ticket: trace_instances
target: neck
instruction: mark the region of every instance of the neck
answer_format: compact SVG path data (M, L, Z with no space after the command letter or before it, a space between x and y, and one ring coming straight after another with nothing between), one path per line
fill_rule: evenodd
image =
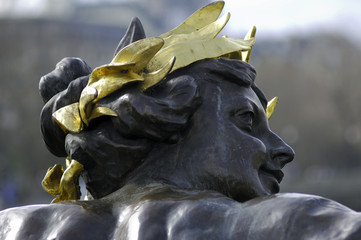
M173 145L169 144L165 145L164 143L160 143L149 153L147 158L141 166L137 167L126 179L124 185L133 184L141 185L143 186L152 183L161 183L182 188L192 188L195 186L192 186L189 175L189 171L183 167L187 165L184 161L184 154L181 154L180 151L182 144L175 144Z

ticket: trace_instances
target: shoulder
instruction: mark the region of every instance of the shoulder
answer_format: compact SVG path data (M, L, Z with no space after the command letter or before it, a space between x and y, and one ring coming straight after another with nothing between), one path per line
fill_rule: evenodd
M283 194L278 194L251 200L243 204L249 213L253 212L250 226L250 230L257 236L266 233L272 239L277 239L277 236L283 236L283 239L361 239L361 217L360 213L354 211L334 201L318 196L294 193L285 193ZM256 237L254 239L262 239Z
M63 203L44 205L33 205L8 209L0 212L0 222L2 223L0 227L0 239L102 239L111 231L109 229L113 222L112 217L106 210L101 211L101 214L98 213L96 208L85 209L88 207L80 204L68 202L69 203Z
M240 205L240 204L217 192L203 191L198 191L170 188L166 188L146 194L129 206L125 223L126 227L115 233L116 239L124 239L119 237L131 238L132 234L136 231L138 239L167 239L171 238L178 239L205 239L211 237L211 239L228 239L224 237L226 229L224 221L226 216L233 204ZM120 215L121 219L125 219L124 211Z
M321 197L302 194L280 194L254 199L244 203L239 203L220 194L211 192L199 192L185 191L176 193L167 197L150 197L138 202L129 219L129 223L137 222L137 225L130 226L132 231L137 231L139 237L151 236L155 239L166 239L170 237L177 239L277 239L308 239L312 238L323 239L359 239L361 232L361 215L336 202Z
M137 195L128 201L122 201L123 195L118 195L113 199L105 199L97 201L73 202L45 205L34 205L10 209L0 212L0 239L117 239L129 239L134 237L140 239L266 239L361 239L361 215L338 203L321 197L301 194L280 194L254 199L244 203L239 203L219 193L206 191L196 191L177 189L160 189L152 188L156 190ZM129 195L125 198L129 200Z

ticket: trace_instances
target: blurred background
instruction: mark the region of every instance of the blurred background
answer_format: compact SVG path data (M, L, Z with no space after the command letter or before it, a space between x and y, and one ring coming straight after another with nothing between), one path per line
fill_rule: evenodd
M268 0L226 0L225 12L232 12L230 24L220 34L242 39L252 24L257 26L256 42L250 62L258 71L257 83L269 98L279 96L280 101L270 122L271 127L295 149L296 159L285 168L286 176L281 187L283 192L298 192L315 194L336 200L356 210L361 210L361 30L361 1L353 0ZM195 11L212 1L200 0L184 0L180 1L164 0L87 0L0 0L0 71L1 75L0 104L0 209L27 204L48 203L53 198L42 190L40 183L48 167L65 161L51 155L43 144L39 126L39 114L43 104L38 93L38 82L41 76L53 70L56 63L64 57L73 56L82 58L93 68L109 62L132 17L137 15L143 23L147 36L156 36L175 27Z

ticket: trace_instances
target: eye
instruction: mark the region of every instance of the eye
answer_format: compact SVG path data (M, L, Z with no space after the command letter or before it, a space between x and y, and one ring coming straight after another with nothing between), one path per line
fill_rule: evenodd
M252 129L254 118L254 114L253 112L248 110L244 111L240 110L241 111L236 111L233 116L237 126L244 130L246 130L251 131Z

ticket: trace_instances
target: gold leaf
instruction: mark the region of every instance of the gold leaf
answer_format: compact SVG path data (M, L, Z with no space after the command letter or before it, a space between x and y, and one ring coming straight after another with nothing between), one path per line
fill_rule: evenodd
M273 113L278 101L278 97L274 97L274 98L269 101L268 100L266 111L266 115L269 120L273 114Z
M156 84L166 76L171 70L175 62L176 58L177 57L172 57L166 64L165 66L164 66L160 69L154 72L149 73L147 74L143 74L144 80L144 81L141 86L143 90L145 90L152 86Z
M89 117L89 121L96 118L103 116L118 116L117 113L109 108L101 106L96 106L93 110L91 116Z
M86 86L83 90L80 97L79 102L79 106L78 104L80 116L82 120L85 125L88 125L88 118L91 114L92 110L92 101L96 99L98 95L98 93L97 89L91 86Z
M250 50L253 45L255 41L254 38L247 40L228 38L214 38L216 39L201 40L197 40L184 42L170 46L166 48L161 49L150 62L148 65L148 69L151 71L155 71L160 68L164 65L169 61L169 56L176 56L176 60L171 72L175 71L175 70L186 66L192 63L203 59L212 58L216 58L229 53Z
M83 124L80 115L78 106L79 104L78 103L74 103L66 106L60 109L53 113L52 117L62 129L66 132L70 132L77 133L83 130Z
M133 57L140 54L143 50L148 48L151 46L155 46L162 45L163 43L163 39L158 37L154 37L152 38L148 38L139 40L130 44L119 51L112 61L111 64L119 63L123 63L130 62Z
M227 14L223 16L219 19L196 31L190 33L176 34L170 36L164 39L165 42L164 47L165 48L173 44L178 44L182 42L196 40L208 39L212 39L215 38L228 22L230 18L230 14L228 12Z
M62 202L63 201L76 200L80 198L81 194L79 184L79 179L80 173L84 170L83 165L75 160L71 160L71 162L62 175L59 186L59 195L57 198L53 199L52 203Z
M182 23L178 26L172 30L168 32L161 35L160 36L161 38L165 38L171 35L188 33L195 31L202 28L207 25L217 20L217 19L222 11L224 6L224 2L222 1L218 1L213 3L212 3L202 8L195 12Z
M44 190L48 193L54 196L58 195L60 192L59 185L60 187L60 181L64 171L62 166L59 164L57 164L52 167L48 169L46 174L44 178L41 183Z
M256 28L257 27L253 26L246 35L244 39L247 40L254 38L256 33ZM243 61L247 62L248 64L251 54L251 49L245 52L242 52L242 57Z
M94 83L100 79L102 77L109 74L119 74L123 72L127 72L134 67L136 63L134 62L128 62L124 63L114 63L101 66L94 69L89 78L88 86Z

